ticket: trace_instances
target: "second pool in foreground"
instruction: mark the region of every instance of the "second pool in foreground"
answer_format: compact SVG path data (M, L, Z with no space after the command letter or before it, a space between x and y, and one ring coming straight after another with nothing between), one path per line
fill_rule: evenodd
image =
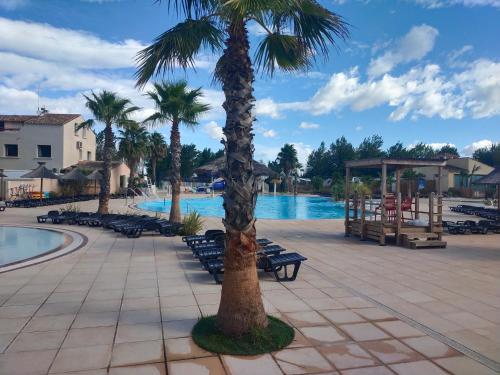
M259 195L257 201L255 216L259 219L336 219L344 217L344 207L343 203L338 203L327 197L307 196L273 195ZM193 211L197 211L201 216L224 217L224 210L222 206L223 201L221 196L216 197L183 199L181 201L181 207L183 214ZM139 203L138 207L145 210L168 213L170 210L170 200L164 201L150 201Z

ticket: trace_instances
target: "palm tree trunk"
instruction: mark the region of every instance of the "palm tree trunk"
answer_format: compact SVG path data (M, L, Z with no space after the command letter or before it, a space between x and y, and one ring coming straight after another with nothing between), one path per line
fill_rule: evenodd
M128 187L129 189L133 189L135 187L134 180L135 174L136 164L134 160L129 160L129 166L130 170L128 183Z
M103 214L107 214L109 211L110 180L111 176L111 170L112 156L114 145L113 133L112 129L112 125L110 123L105 126L104 134L105 138L104 143L103 168L103 177L102 182L100 188L99 200L98 213Z
M152 180L154 185L157 186L156 169L157 165L157 161L155 157L152 157L151 160L152 176Z
M229 25L228 31L229 37L226 43L227 47L222 58L224 66L221 71L225 101L223 105L227 116L224 132L226 137L225 146L226 167L224 172L226 184L224 199L226 237L225 241L224 274L221 299L217 317L218 326L225 334L237 336L255 329L265 328L268 323L262 300L256 266L258 246L256 242L256 234L254 214L257 195L257 184L253 171L252 116L251 112L254 100L252 83L254 79L249 53L248 35L243 22Z
M170 179L172 188L172 198L170 214L169 220L172 222L179 223L181 222L180 197L180 190L181 178L180 174L181 162L181 149L179 127L179 123L176 119L172 123L170 138L172 159L171 164L171 175Z

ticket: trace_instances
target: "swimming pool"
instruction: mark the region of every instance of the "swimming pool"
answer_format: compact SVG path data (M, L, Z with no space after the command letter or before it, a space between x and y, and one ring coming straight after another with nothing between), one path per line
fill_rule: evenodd
M4 226L0 226L0 272L10 266L24 261L33 259L59 250L73 242L72 237L64 233L58 231L29 227Z
M344 217L344 207L343 203L336 202L327 197L307 196L271 195L259 195L257 201L255 216L259 219L335 219ZM190 211L197 211L201 216L220 217L224 217L223 200L221 196L215 196L217 197L181 199L181 209L184 214ZM170 200L164 201L150 201L139 203L137 206L142 209L158 212L170 212Z

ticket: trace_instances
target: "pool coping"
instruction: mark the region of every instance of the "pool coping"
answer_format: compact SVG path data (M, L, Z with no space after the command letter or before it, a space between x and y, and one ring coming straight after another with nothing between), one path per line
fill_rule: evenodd
M28 267L46 262L69 254L81 248L87 244L88 238L84 235L75 231L71 231L71 230L48 227L26 225L24 224L20 225L12 224L3 224L2 227L27 228L45 230L65 234L65 240L63 244L55 248L40 254L21 260L9 263L0 267L0 274Z

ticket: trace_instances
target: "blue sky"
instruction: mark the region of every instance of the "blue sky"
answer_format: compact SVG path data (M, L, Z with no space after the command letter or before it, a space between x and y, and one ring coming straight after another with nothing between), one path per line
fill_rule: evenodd
M309 152L323 141L330 143L342 135L355 144L371 134L382 134L387 147L399 140L408 146L419 141L435 145L450 143L467 155L476 148L500 141L500 0L412 0L390 1L326 0L321 3L343 16L352 25L350 41L340 43L327 62L322 61L308 72L291 74L277 73L274 78L258 75L255 83L256 109L255 135L256 159L273 160L281 146L286 142L295 144L303 162ZM0 113L35 113L37 106L37 91L41 92L39 102L53 112L76 112L88 117L81 94L93 90L108 89L130 98L143 109L137 118L151 114L151 103L133 87L134 55L160 33L175 24L176 18L162 5L144 0L0 0ZM224 115L221 105L223 97L220 87L211 85L211 73L216 59L206 53L197 58L197 71L175 72L172 78L186 78L192 87L203 86L206 100L214 109L203 118L197 131L183 130L183 142L192 142L201 147L219 148ZM262 33L256 25L248 25L254 46ZM168 126L158 129L167 136Z

